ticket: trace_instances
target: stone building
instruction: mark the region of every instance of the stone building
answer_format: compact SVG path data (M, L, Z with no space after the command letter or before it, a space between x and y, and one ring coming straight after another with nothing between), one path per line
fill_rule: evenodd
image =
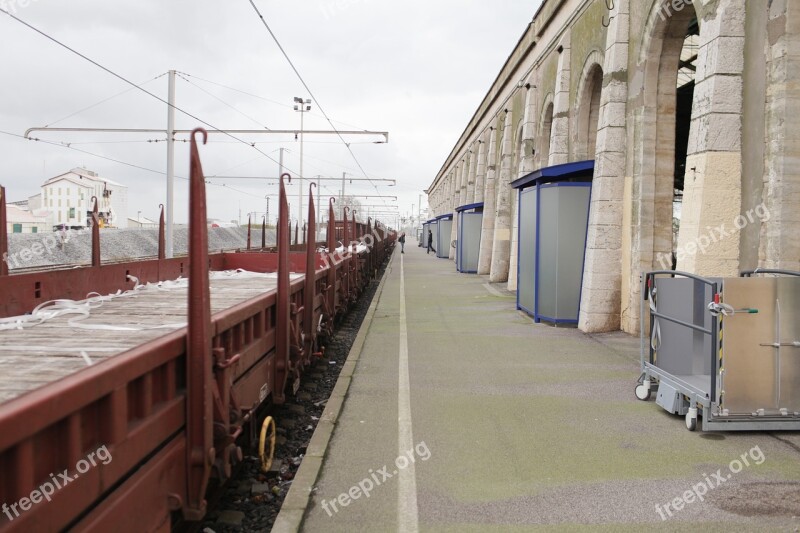
M594 159L594 165L579 323L582 331L638 330L641 272L671 267L675 255L677 270L712 276L735 276L741 270L759 267L800 270L800 71L800 2L783 0L544 0L427 192L434 216L450 213L463 204L485 202L478 273L516 289L517 196L508 184L534 170L558 164Z

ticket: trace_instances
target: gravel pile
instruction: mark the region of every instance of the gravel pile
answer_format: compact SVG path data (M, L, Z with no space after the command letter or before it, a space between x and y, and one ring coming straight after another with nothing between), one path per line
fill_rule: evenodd
M61 265L79 265L91 263L91 230L70 231L63 235L59 232L35 234L9 234L9 255L7 262L11 271L28 268ZM106 262L114 262L153 257L158 255L158 229L137 229L105 229L100 232L101 252L101 261ZM242 227L236 228L209 228L209 251L231 250L246 247L247 229ZM188 226L178 226L174 232L174 252L176 256L188 254ZM261 230L252 231L252 244L258 247L261 243ZM267 230L267 245L275 245L275 230Z

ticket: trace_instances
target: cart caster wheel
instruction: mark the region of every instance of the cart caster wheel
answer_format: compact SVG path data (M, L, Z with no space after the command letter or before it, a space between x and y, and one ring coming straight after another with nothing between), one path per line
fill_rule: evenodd
M642 401L648 401L651 395L651 391L650 387L643 384L640 384L635 387L635 394L637 398Z
M686 415L685 420L686 426L689 431L695 431L697 427L697 408L690 408L688 413Z

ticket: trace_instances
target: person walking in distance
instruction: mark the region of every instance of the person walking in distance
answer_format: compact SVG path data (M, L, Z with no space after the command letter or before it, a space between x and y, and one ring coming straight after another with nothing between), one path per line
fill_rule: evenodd
M405 237L405 233L403 232L402 231L398 239L398 241L401 246L401 254L405 253L404 252Z
M433 239L432 230L428 229L427 244L427 254L429 254L432 250L435 254L437 252L436 251L433 247L432 241Z

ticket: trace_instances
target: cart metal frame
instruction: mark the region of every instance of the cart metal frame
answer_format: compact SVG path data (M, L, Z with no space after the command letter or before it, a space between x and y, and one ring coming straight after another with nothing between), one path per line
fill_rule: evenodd
M721 378L719 368L720 331L721 317L712 315L711 328L702 327L660 312L650 300L651 289L655 287L656 278L660 276L681 277L692 279L710 287L713 301L718 301L722 287L720 282L685 272L661 270L647 273L642 280L642 298L640 304L641 328L640 326L641 375L634 390L638 400L647 401L660 384L667 385L684 396L684 400L688 402L688 410L685 416L687 430L693 431L697 428L698 415L702 412L702 431L745 431L800 430L800 420L797 416L759 415L748 416L739 414L729 415L720 409L719 396ZM652 332L657 320L664 320L694 331L698 331L711 338L710 347L711 369L708 389L704 390L656 366L655 351L651 342L646 342L646 331ZM742 272L740 277L750 277L760 275L800 276L800 272L769 269L757 269ZM645 327L645 320L649 320L649 329ZM650 302L648 314L645 302Z

